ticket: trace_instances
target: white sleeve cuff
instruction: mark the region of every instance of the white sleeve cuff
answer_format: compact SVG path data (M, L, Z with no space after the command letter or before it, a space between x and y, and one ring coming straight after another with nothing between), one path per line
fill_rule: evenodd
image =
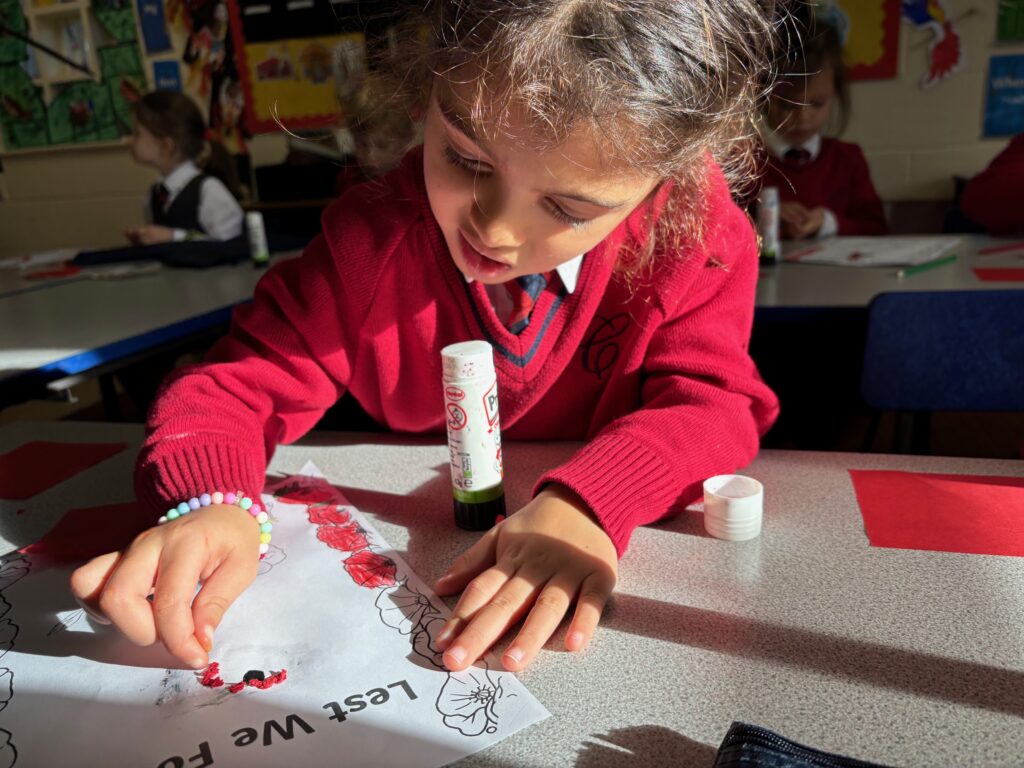
M181 242L185 240L187 235L187 231L183 229L176 228L172 230L172 242Z
M838 234L838 223L834 214L828 209L823 209L824 213L824 219L821 227L816 236L818 238L832 237Z

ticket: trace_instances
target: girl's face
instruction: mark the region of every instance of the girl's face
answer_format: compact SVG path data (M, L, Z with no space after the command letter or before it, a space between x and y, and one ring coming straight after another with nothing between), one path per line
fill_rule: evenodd
M807 77L797 77L790 81L781 81L773 92L769 105L768 120L771 128L791 145L802 144L823 131L828 120L835 95L835 76L831 67L826 66L816 73Z
M173 156L173 142L169 139L159 139L136 119L131 136L128 141L131 153L136 162L159 168L167 163Z
M542 152L532 151L503 136L486 142L473 136L469 121L456 93L448 86L435 86L424 127L424 172L430 204L457 267L466 276L486 284L499 284L523 275L545 272L595 247L655 189L659 179L603 168L601 149L587 134L575 131L561 147Z

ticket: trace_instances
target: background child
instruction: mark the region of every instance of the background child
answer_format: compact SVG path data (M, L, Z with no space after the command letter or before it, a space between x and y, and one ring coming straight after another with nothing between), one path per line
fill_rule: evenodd
M1024 187L1024 134L1018 134L990 163L987 168L968 182L960 199L961 210L970 220L996 236L1010 237L1024 235L1024 210L1020 202L1021 191Z
M482 536L435 585L440 594L464 593L437 641L449 669L465 669L522 618L525 622L501 660L512 671L528 665L576 601L564 645L574 651L586 646L617 579L617 563L635 527L658 519L698 497L703 479L748 463L778 409L747 353L757 272L756 241L747 216L734 204L727 181L749 175L735 160L736 136L751 133L773 28L757 0L706 4L699 13L677 0L624 4L593 0L439 2L430 51L408 59L414 70L405 78L426 105L424 142L377 184L354 187L323 214L324 231L300 258L273 267L204 364L174 373L152 411L135 478L137 497L153 518L194 497L196 510L142 534L127 551L98 557L73 573L72 589L139 644L161 641L183 662L202 668L223 612L255 576L260 532L245 510L200 495L239 490L257 499L273 449L302 435L347 389L378 423L396 431L444 436L440 349L453 342L485 338L494 348L505 439L571 439L586 443L571 459L537 478L533 499Z
M882 203L871 181L869 168L860 148L854 144L823 136L830 119L836 118L841 132L849 111L849 100L838 34L833 27L812 17L811 21L791 20L781 54L776 65L779 79L768 103L764 140L769 154L762 185L778 187L780 195L780 221L783 237L794 239L840 235L883 235L887 229Z
M143 245L201 237L225 241L242 234L244 215L237 200L238 182L233 159L221 143L207 139L207 130L200 110L190 98L177 92L155 91L144 96L134 105L135 121L130 147L134 159L159 171L162 177L152 188L144 209L145 226L127 229L125 234L133 243Z

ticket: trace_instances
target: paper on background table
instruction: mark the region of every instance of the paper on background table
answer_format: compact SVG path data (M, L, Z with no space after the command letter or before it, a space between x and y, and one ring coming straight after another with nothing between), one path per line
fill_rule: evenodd
M184 768L200 766L441 766L485 748L550 715L513 674L483 665L457 674L443 670L433 639L450 613L371 525L310 463L302 473L271 485L264 497L275 523L271 549L254 584L237 600L217 632L212 657L226 683L239 682L251 669L270 674L286 668L288 679L266 690L201 687L197 673L179 669L162 647L136 648L108 627L94 626L74 604L67 588L68 572L34 557L4 559L0 572L0 766L111 764Z
M859 267L898 266L911 266L935 260L947 254L961 242L957 237L938 236L934 237L841 237L827 238L791 252L784 259L805 264L818 264Z
M870 543L879 547L996 555L1024 556L1024 478L996 476L937 474L894 471L849 470Z

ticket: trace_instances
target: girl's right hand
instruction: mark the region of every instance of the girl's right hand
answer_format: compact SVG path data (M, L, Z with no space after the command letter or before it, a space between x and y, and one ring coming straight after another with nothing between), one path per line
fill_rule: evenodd
M259 554L259 527L248 512L235 505L208 506L141 533L126 550L96 557L71 573L71 591L91 614L114 624L131 641L147 647L160 639L174 656L197 670L208 666L213 634L230 605L256 577Z

